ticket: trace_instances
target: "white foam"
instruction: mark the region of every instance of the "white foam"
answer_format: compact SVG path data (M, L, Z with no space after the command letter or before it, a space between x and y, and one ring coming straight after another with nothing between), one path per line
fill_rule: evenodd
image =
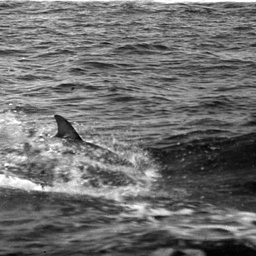
M132 148L128 145L120 145L115 142L116 154L125 159L131 156L133 160L133 166L122 166L115 162L115 160L108 162L103 150L102 154L97 155L97 151L86 148L78 148L63 144L61 140L57 139L50 139L47 134L51 132L51 126L36 127L36 134L29 137L27 133L28 127L28 123L18 120L15 114L9 112L4 114L0 115L0 139L2 136L1 152L3 152L0 167L0 188L20 189L26 191L36 191L54 193L61 193L69 195L86 195L96 197L102 197L118 201L122 201L125 197L135 197L139 195L148 195L154 183L160 176L158 168L144 151L137 148ZM97 187L93 185L94 179L99 183ZM90 173L86 174L88 168L91 168ZM113 150L111 146L109 150ZM114 182L116 178L117 183ZM8 149L6 152L5 147Z
M33 183L33 182L28 180L19 178L17 177L1 174L0 175L0 187L6 187L16 189L20 189L30 191L44 191L44 190L40 184Z

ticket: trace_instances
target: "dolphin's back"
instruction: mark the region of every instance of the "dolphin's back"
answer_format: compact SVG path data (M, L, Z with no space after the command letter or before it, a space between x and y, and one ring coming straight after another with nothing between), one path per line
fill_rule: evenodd
M58 132L57 133L55 136L55 137L64 138L69 140L78 141L83 141L82 138L81 138L73 127L66 119L59 115L56 115L54 116L57 123Z
M111 150L95 144L90 142L84 141L82 139L70 123L63 117L59 115L54 115L55 121L56 119L58 131L55 137L63 138L68 140L72 142L83 142L81 143L95 150L101 150L102 155L103 155L108 159L113 159L118 163L122 165L130 166L134 166L133 165L130 161L125 159L126 158L121 157L115 152Z

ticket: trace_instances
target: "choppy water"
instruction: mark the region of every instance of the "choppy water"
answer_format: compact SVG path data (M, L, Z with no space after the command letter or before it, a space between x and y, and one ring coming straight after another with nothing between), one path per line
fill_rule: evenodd
M127 2L66 2L0 1L0 8L0 105L0 160L0 255L146 255L155 256L178 255L256 255L256 205L255 201L256 185L255 171L256 157L256 107L255 103L256 65L256 3L223 3L199 4L195 3ZM111 157L102 150L98 150L53 138L56 133L54 114L61 114L70 121L84 139L97 144L116 153L116 157Z

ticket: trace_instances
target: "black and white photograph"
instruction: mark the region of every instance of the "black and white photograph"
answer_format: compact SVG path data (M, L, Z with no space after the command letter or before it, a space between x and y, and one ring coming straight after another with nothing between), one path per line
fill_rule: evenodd
M58 0L0 0L0 256L256 256L256 1L218 0Z

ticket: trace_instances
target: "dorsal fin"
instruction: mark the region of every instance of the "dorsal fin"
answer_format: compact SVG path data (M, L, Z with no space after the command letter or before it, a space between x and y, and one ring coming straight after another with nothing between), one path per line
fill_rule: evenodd
M66 119L59 115L54 115L54 117L57 123L58 131L56 135L54 136L56 137L68 139L76 141L83 141L82 138L81 138L73 127Z

